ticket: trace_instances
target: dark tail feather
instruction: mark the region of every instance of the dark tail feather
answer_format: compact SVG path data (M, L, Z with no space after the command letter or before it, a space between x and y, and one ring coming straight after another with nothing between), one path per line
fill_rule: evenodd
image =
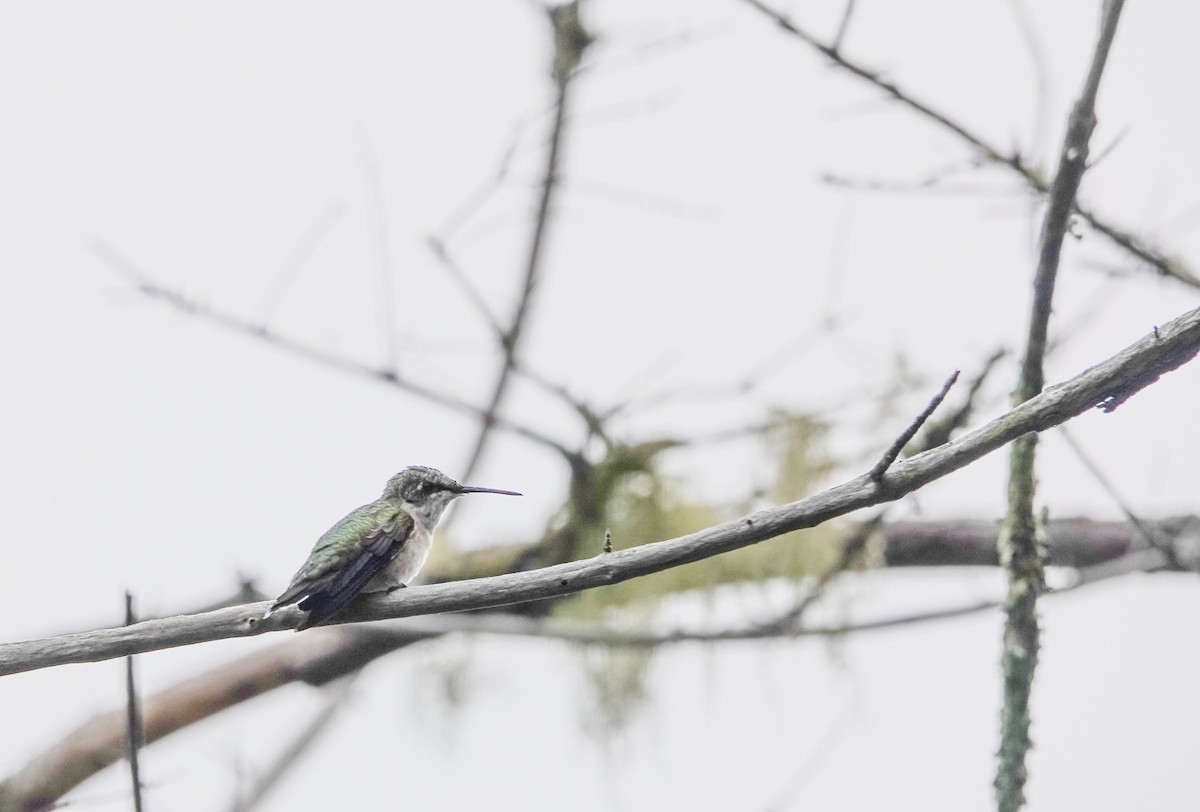
M341 611L350 602L345 600L336 600L341 596L331 596L318 593L306 596L296 604L298 608L307 612L307 617L296 627L295 631L302 631L322 622Z

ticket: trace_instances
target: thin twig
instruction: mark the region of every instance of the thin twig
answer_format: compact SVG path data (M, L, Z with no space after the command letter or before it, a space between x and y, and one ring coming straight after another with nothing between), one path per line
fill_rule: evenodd
M949 441L952 433L964 427L968 422L977 403L979 393L995 365L1008 354L1007 350L1000 348L992 353L985 361L983 367L972 380L962 403L944 418L927 423L920 444L920 450L927 450Z
M355 678L361 671L356 672L327 687L328 698L310 720L276 756L266 770L259 775L250 789L240 794L229 808L229 812L251 812L269 793L297 764L301 756L317 741L337 715L347 704Z
M520 117L512 126L508 142L493 174L475 190L443 221L434 238L440 243L447 244L463 225L472 218L506 181L513 157L519 145L524 132L532 120L543 115L544 111Z
M1034 513L1036 435L1030 434L1017 439L1011 448L1008 513L998 541L1000 558L1008 574L1002 661L1004 692L997 771L994 783L998 812L1016 812L1025 805L1026 760L1031 744L1029 707L1041 640L1036 601L1044 586L1044 565ZM1049 319L1062 248L1083 174L1086 170L1091 136L1094 130L1096 99L1124 0L1106 0L1101 29L1083 91L1069 117L1056 173L1049 195L1041 232L1038 262L1033 284L1034 296L1019 380L1013 398L1016 405L1038 396L1044 388L1044 363Z
M426 240L426 245L442 265L465 298L477 312L497 341L503 346L504 340L504 329L464 270L450 253L446 243L440 238L431 234Z
M1025 0L1009 0L1008 5L1012 12L1022 39L1028 52L1032 63L1036 90L1036 101L1031 144L1035 154L1041 150L1049 120L1049 106L1051 98L1051 79L1045 47Z
M95 255L132 284L140 293L166 304L185 314L250 337L321 365L369 378L408 393L457 413L479 418L484 416L483 410L451 394L437 390L404 378L391 369L379 368L342 356L271 330L266 325L244 319L232 313L193 299L158 282L104 240L96 240L92 247ZM492 421L496 426L568 457L573 453L562 444L535 429L494 416Z
M640 397L622 400L602 412L600 418L606 421L619 414L627 416L634 413L644 413L652 409L682 401L692 405L700 401L714 401L741 397L762 387L766 382L809 353L821 347L824 342L834 339L840 332L842 325L833 320L823 320L787 343L772 350L749 366L737 379L720 383L680 385L651 391ZM663 377L654 365L650 365L619 387L617 391L643 388L643 381Z
M281 304L300 273L320 245L332 232L344 215L345 207L338 201L332 201L302 235L298 242L290 250L263 294L256 309L262 324L269 324L275 312Z
M823 595L830 583L847 571L862 554L872 536L883 524L891 507L887 505L858 527L842 545L837 563L818 578L814 586L796 606L779 618L780 628L796 630L808 609ZM942 421L926 422L955 381L958 371L949 379L939 394L914 425L918 428L925 422L925 431L912 454L928 450L948 442L952 433L966 424L983 383L998 359L1003 355L1002 350L988 358L982 370L972 382L963 404ZM912 439L901 436L900 449Z
M834 51L840 51L846 36L848 32L850 23L855 9L856 0L847 0L840 23L831 46Z
M519 299L501 339L503 358L486 407L481 415L479 429L467 462L463 469L462 477L467 480L475 473L486 449L493 428L497 422L498 410L506 392L515 363L516 354L539 278L551 209L559 179L559 164L564 139L567 103L569 94L570 76L557 83L557 99L539 200Z
M143 812L142 784L140 776L139 754L144 740L144 736L135 680L134 665L134 655L129 655L126 659L126 689L127 699L126 714L127 736L127 753L130 769L134 807L135 812ZM130 626L136 622L132 593L127 590L125 594L125 625Z
M1173 544L1165 542L1158 532L1136 514L1114 485L1064 424L1057 430L1082 464L1123 513L1130 525L1148 547L1159 550L1165 556L1169 569L1180 570L1184 569Z
M1093 408L1114 388L1126 386L1128 380L1148 381L1149 370L1161 375L1200 353L1200 311L1199 307L1159 327L1157 336L1146 336L1123 351L953 441L895 463L881 484L866 474L793 503L764 510L687 535L542 568L491 577L414 587L387 596L367 595L352 603L335 622L344 623L490 608L545 599L632 579L724 553L796 530L811 527L862 508L894 501L987 455L1027 433L1045 431ZM263 620L268 603L264 602L204 614L143 622L127 629L108 629L41 640L0 644L0 676L73 662L88 662L218 639L251 636L298 626L305 614L298 609L284 609Z
M850 720L857 704L848 698L839 712L802 760L795 772L764 809L764 812L785 812L796 807L805 790L817 776L820 770L833 754L841 740L850 729Z
M778 27L828 58L841 69L875 86L900 104L954 134L990 161L1009 168L1023 179L1030 188L1044 195L1051 190L1045 177L1018 153L1006 153L947 114L919 100L912 94L861 63L847 58L842 52L823 42L782 13L771 8L759 0L742 0L773 21ZM1126 251L1154 268L1162 275L1170 277L1200 289L1200 280L1174 258L1165 255L1125 229L1109 223L1076 201L1074 211L1095 230Z
M771 622L764 624L764 628L771 628L796 634L801 631L801 621L808 611L825 593L829 585L848 570L864 551L871 536L882 525L890 506L885 506L866 521L859 525L851 536L842 544L838 562L828 570L820 575L813 586L797 604Z
M916 434L943 401L958 378L961 371L956 370L946 380L942 387L925 408L895 440L869 472L870 478L878 482L899 456L902 450Z

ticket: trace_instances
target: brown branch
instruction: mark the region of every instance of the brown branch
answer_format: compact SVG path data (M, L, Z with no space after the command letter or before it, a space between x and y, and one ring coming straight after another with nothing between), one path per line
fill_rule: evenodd
M1042 174L1027 164L1019 153L1008 154L945 113L919 100L912 94L861 63L848 58L838 49L824 42L780 12L774 10L759 0L743 1L770 19L781 29L831 60L839 68L881 90L896 102L957 136L989 161L1007 167L1023 179L1028 186L1040 194L1049 194L1050 185ZM1073 210L1096 231L1127 252L1156 269L1161 275L1170 277L1194 287L1200 288L1200 280L1176 259L1165 255L1125 229L1108 222L1077 202L1073 202Z
M997 567L1000 563L996 546L997 522L983 519L895 520L884 525L883 564L887 568L952 566L963 567ZM1100 521L1082 517L1050 519L1043 528L1047 565L1077 569L1092 567L1129 555L1156 548L1127 521ZM1200 516L1184 515L1145 522L1146 528L1159 542L1166 569L1184 571L1188 570L1186 552L1200 541ZM1172 565L1167 554L1168 550L1186 560Z
M146 745L205 718L293 681L321 685L355 670L385 652L429 636L414 632L384 634L366 627L321 629L192 678L147 698L143 705ZM60 743L41 754L0 784L0 809L24 812L50 807L54 801L92 775L119 760L124 752L124 712L116 710L96 716L69 734Z
M1116 355L951 442L896 463L881 484L865 475L793 503L768 509L691 534L568 563L493 577L414 587L386 596L363 596L341 614L341 623L483 609L561 596L638 577L718 555L793 531L810 527L861 508L893 501L957 470L1028 433L1054 427L1090 409L1132 379L1145 380L1149 370L1161 375L1200 352L1200 307L1158 328L1157 336L1147 336ZM35 641L0 644L0 675L74 662L88 662L218 639L251 636L297 626L305 614L297 609L282 610L264 622L265 602L203 614L142 622L132 627L102 630Z

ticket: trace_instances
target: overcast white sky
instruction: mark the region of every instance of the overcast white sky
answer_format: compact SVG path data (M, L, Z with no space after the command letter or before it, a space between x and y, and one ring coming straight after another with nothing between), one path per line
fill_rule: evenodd
M395 292L393 342L404 373L479 402L495 361L488 334L423 244L495 169L522 121L508 181L453 239L460 261L497 312L508 313L523 255L551 97L544 21L528 3L6 3L0 6L0 297L0 640L116 623L128 587L146 613L184 610L228 592L238 571L280 589L320 533L407 463L461 471L475 426L417 400L183 317L136 295L89 250L101 237L164 282L191 295L374 365L384 359L373 182L381 192ZM951 180L980 194L870 194L821 184L821 174L904 181L972 157L957 142L835 71L739 2L593 2L588 19L601 38L578 85L557 221L526 345L531 365L601 405L653 387L729 382L782 349L789 360L761 391L744 399L656 411L616 427L629 439L739 426L773 405L839 411L838 451L866 455L885 445L954 367L972 370L997 346L1017 347L1025 328L1037 210L1011 179L995 169ZM354 703L298 776L262 808L380 803L383 787L427 809L506 799L525 808L658 808L765 809L793 780L804 786L785 808L856 809L886 801L950 810L988 807L998 705L999 619L984 616L827 644L810 641L675 651L653 665L651 709L607 746L580 732L587 695L578 655L544 643L447 641L376 664L356 685ZM1046 655L1037 686L1032 808L1189 808L1199 738L1195 579L1162 575L1097 586L1046 605ZM1044 103L1014 2L926 2L859 2L847 50L999 143L1043 161L1052 156L1094 42L1098 2L1025 3L1047 67ZM1082 197L1108 217L1200 268L1195 36L1200 9L1183 1L1129 4L1102 89L1095 149L1117 146L1085 180ZM1141 513L1195 512L1199 371L1185 367L1109 415L1084 415L1071 428ZM1198 303L1197 292L1153 278L1085 230L1068 248L1053 321L1067 335L1047 365L1051 381L1074 375ZM212 809L322 700L297 687L147 751L151 808ZM89 716L121 701L120 666L109 662L0 679L0 774ZM469 545L531 538L563 497L565 474L555 457L507 437L497 442L476 483L524 491L525 500L474 505L455 532ZM994 590L995 574L938 574L850 582L837 602L872 611ZM741 496L768 471L755 447L723 446L669 460L692 491L713 498ZM999 454L919 495L925 515L995 517L1003 505L1005 457ZM1043 442L1039 500L1056 515L1116 513L1058 437ZM273 640L227 642L140 658L147 692ZM889 426L861 398L888 386L900 356L926 383L906 398ZM506 413L574 441L570 417L519 385ZM467 704L453 715L433 696L440 666L469 661ZM124 808L124 775L115 770L78 791L94 808ZM997 372L982 419L1002 409L1016 375L1012 363ZM819 32L835 29L841 4L794 5ZM280 282L299 244L328 228L282 296ZM713 614L737 617L744 595Z

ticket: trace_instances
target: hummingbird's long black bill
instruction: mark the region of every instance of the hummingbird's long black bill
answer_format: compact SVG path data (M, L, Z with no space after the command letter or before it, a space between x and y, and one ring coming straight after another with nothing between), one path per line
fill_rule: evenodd
M522 496L523 494L514 491L481 487L469 486L461 486L459 492L464 494L467 493L486 493L516 496Z

